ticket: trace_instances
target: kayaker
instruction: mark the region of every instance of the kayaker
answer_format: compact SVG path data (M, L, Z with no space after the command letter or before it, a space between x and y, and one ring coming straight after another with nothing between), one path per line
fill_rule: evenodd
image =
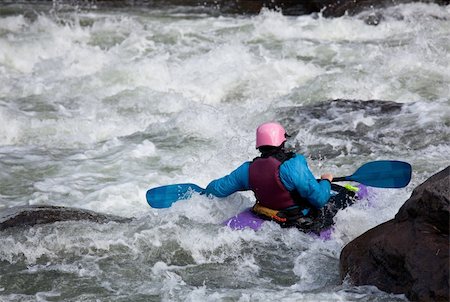
M324 223L320 217L326 214L322 210L330 199L331 183L334 176L330 173L326 173L321 176L321 180L317 180L311 172L303 155L289 152L285 148L285 143L288 136L283 126L276 122L268 122L259 126L256 131L256 148L262 153L259 157L244 163L228 175L210 182L205 190L205 194L220 197L226 197L238 191L252 190L256 197L256 203L252 210L263 218L275 220L285 227L295 226L304 229L320 231ZM327 213L328 219L336 214L337 210L332 213Z

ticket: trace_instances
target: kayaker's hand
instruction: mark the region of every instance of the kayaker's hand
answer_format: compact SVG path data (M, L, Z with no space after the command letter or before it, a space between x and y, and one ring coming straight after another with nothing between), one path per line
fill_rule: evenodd
M322 175L321 174L321 179L326 179L330 181L331 183L333 179L333 175L330 173L326 173Z

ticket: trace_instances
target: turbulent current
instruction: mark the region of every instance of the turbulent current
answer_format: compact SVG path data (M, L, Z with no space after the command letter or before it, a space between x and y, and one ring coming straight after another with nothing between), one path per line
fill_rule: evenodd
M338 277L339 254L344 245L367 230L394 217L415 186L450 163L450 8L429 4L406 4L377 11L383 17L376 27L365 22L368 13L331 19L315 15L294 17L264 10L257 16L221 15L179 7L153 9L143 8L104 9L10 4L0 6L0 210L21 205L50 205L74 207L133 219L127 222L96 223L85 221L66 221L0 231L0 301L405 301L405 296L385 293L372 286L356 287ZM205 187L211 180L227 174L243 162L256 157L254 130L262 121L279 120L291 135L288 145L307 157L310 168L317 176L326 171L338 176L351 175L362 163L388 158L408 162L413 166L413 180L405 189L373 189L372 196L338 213L332 238L325 241L293 229L282 229L272 221L258 231L249 230L233 231L220 223L254 203L253 195L244 191L223 199L195 195L191 200L177 202L169 209L151 209L144 198L148 189L162 185L189 182Z

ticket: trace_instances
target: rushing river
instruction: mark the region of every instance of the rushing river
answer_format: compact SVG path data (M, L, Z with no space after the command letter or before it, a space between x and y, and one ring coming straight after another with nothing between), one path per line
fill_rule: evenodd
M364 23L367 14L330 19L313 16L290 17L266 10L256 16L226 16L183 8L153 9L83 9L71 7L55 7L42 5L0 5L0 209L23 205L61 205L132 218L128 223L65 222L0 231L0 301L404 301L404 296L385 293L372 286L356 287L347 282L340 283L338 268L340 251L345 244L368 229L392 218L417 185L449 164L450 141L450 8L429 4L402 5L378 11L384 16L378 27ZM373 189L372 197L338 213L333 237L328 242L269 222L258 232L250 230L233 231L219 223L251 205L255 198L248 192L238 193L224 199L211 199L197 195L163 210L151 209L144 198L148 188L189 181L205 187L209 181L228 173L243 162L256 156L254 134L257 124L276 119L292 134L289 144L307 157L311 170L317 175L329 171L338 176L350 175L365 162L381 159L398 159L413 164L412 184L403 189Z

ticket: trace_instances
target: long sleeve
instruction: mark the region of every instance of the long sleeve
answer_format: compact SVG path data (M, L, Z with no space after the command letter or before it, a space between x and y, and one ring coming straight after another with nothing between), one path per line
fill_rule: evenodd
M206 188L205 193L208 195L213 195L217 197L225 197L230 195L238 191L250 190L249 183L249 170L250 162L245 162L240 166L228 175L218 179L211 181Z
M327 180L317 181L307 165L306 159L302 155L296 154L293 158L283 163L280 168L280 177L282 182L289 191L296 190L314 206L317 208L321 208L326 204L330 197L331 183Z

